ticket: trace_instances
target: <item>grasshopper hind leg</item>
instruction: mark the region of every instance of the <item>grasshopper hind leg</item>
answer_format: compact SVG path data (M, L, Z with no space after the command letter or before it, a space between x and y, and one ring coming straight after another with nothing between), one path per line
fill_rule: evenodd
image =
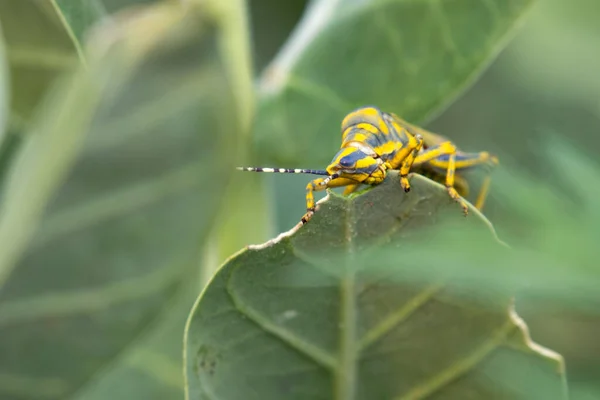
M451 193L450 183L455 190L456 194L450 193L453 198L458 197L459 194L465 198L468 193L468 186L466 180L461 175L454 176L454 171L462 172L473 168L484 169L487 174L483 182L474 205L481 212L488 194L491 182L491 170L498 165L498 159L487 152L471 153L465 153L453 150L451 145L447 142L440 145L429 149L425 152L421 154L415 162L419 169L426 171L435 180L440 183L445 183ZM446 171L445 182L444 181L440 171Z
M476 200L475 205L476 208L481 211L482 210L488 195L489 190L491 183L491 177L488 172L488 175L485 177L483 182Z
M457 151L455 146L452 142L446 141L448 142L443 142L436 146L430 148L418 155L414 162L415 166L427 164L433 167L445 170L445 185L449 196L460 205L465 216L468 215L468 207L466 202L461 197L454 186L455 176L455 172L457 168L456 161Z

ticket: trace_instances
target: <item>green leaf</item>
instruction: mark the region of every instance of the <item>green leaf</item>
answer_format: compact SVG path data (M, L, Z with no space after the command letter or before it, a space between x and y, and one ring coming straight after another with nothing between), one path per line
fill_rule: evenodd
M7 67L4 39L2 33L2 28L0 24L0 146L3 142L9 113L9 86L8 65Z
M104 6L109 13L113 13L124 9L132 6L149 5L159 2L159 0L101 0L102 5ZM197 1L193 0L191 1Z
M81 0L77 1L65 0L50 0L63 24L66 31L68 32L77 48L80 49L80 43L84 42L86 36L91 28L105 17L128 8L158 2L155 0Z
M84 0L75 2L66 0L28 1L18 1L0 0L0 26L7 36L10 82L6 89L10 91L10 115L7 125L5 139L0 146L0 180L3 180L5 170L12 160L15 151L21 143L22 134L27 130L37 111L37 107L46 93L64 71L76 66L78 61L85 62L80 43L88 29L98 20L105 15L100 0Z
M80 43L84 41L85 36L91 27L107 15L107 10L102 0L82 0L75 2L68 0L51 0L57 13L63 24L64 28L71 37L75 46L81 52Z
M496 55L533 0L322 0L314 1L293 35L274 62L265 72L260 83L261 101L255 132L256 157L262 164L269 165L316 168L329 162L340 143L340 124L345 114L360 106L374 104L386 111L397 113L410 122L419 123L450 102L475 80L482 70Z
M11 79L11 126L18 131L24 130L29 124L41 99L57 77L77 64L83 57L79 41L70 24L74 22L78 24L77 30L79 34L85 25L91 23L91 19L76 21L76 18L66 18L55 1L22 1L0 0L0 22L6 42ZM76 1L69 7L71 17L76 9L83 10L87 2Z
M210 255L203 264L205 281L209 278L226 258L249 242L266 240L272 233L270 216L272 211L268 204L268 199L260 176L251 176L238 172L233 178L228 193L224 196L221 214L211 235L211 241L208 245ZM223 16L224 24L222 45L229 58L227 64L231 67L228 72L233 86L236 90L236 97L239 117L241 122L237 160L238 165L245 165L249 157L251 124L255 113L255 105L252 69L252 63L247 5L245 0L209 1L204 2L215 14Z
M434 227L448 218L456 220L454 229L434 239L442 241L457 237L462 229L476 230L483 242L499 244L488 221L471 206L469 217L463 219L459 206L450 200L444 187L418 175L412 175L412 191L406 195L401 188L397 172L392 172L381 185L350 197L342 197L331 192L307 226L289 232L268 243L243 250L230 259L219 271L202 294L192 312L186 330L186 350L187 398L192 399L421 399L508 399L562 399L565 388L563 360L559 355L532 342L523 323L513 310L509 294L501 292L487 298L474 297L454 286L447 275L416 281L410 279L410 270L420 269L419 258L402 258L403 251L433 238L426 227ZM395 268L378 269L372 261L382 248L396 248Z
M114 16L110 23L96 31L88 47L88 69L83 68L50 96L41 108L45 111L19 149L11 169L0 213L0 238L3 244L0 266L0 399L124 398L166 399L182 397L181 349L184 319L200 287L200 255L233 171L241 123L228 74L230 57L221 46L222 21L192 2L185 9L175 2ZM33 231L36 231L24 253L20 254Z

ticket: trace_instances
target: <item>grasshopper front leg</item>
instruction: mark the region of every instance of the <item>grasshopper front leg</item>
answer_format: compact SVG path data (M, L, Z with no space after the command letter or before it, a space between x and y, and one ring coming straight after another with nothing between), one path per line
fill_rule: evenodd
M316 210L314 198L314 192L322 191L328 188L356 185L361 183L351 179L343 178L333 178L328 177L326 178L319 178L312 181L306 186L306 200L307 210L301 220L301 224L306 224L313 216Z
M408 176L413 164L422 148L424 144L423 139L421 135L415 135L411 140L408 147L410 151L409 155L405 158L400 167L400 176L401 186L405 192L410 192L410 184L407 176Z

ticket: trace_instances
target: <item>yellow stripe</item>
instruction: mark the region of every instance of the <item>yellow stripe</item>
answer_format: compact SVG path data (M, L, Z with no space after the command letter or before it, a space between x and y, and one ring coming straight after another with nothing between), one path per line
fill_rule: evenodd
M352 112L347 115L342 122L342 127L349 125L351 120L356 118L362 115L362 110L359 110Z
M371 157L364 157L366 158L359 159L356 164L356 169L360 169L369 167L375 164L377 164L377 160Z
M355 126L351 126L345 130L342 136L342 148L347 139L348 136L352 131L354 134L351 140L357 142L366 142L367 138L367 135L359 133L358 132L354 130Z
M379 113L380 114L378 109L372 107L368 107L357 111L358 114L360 114L364 115L368 117L379 117Z
M366 142L367 136L362 134L356 134L353 139L353 141L359 142L363 143Z
M480 157L464 160L456 160L455 165L455 169L462 169L475 166L482 164L487 160L487 156L480 156ZM429 163L434 166L440 168L447 168L448 164L448 161L441 161L437 159L432 159Z
M357 128L362 129L369 132L373 134L377 134L381 131L378 128L369 123L365 123L360 123L356 125Z
M389 135L390 132L388 127L385 121L381 118L378 119L379 130L385 135Z
M481 159L473 159L471 160L466 160L456 161L455 163L455 167L458 169L470 167L474 166L478 164L481 164Z
M347 128L343 131L342 136L342 142L344 142L346 138L347 135L352 131L353 127L351 126Z
M402 134L404 130L405 132L405 128L398 124L397 122L393 121L392 124L393 127L399 135L400 137Z
M352 123L352 120L357 120L353 122L355 123L359 121L366 121L375 119L379 119L379 112L376 108L370 107L362 108L354 111L350 113L346 116L342 122L342 129Z
M375 148L375 152L381 156L387 154L391 154L394 150L402 148L402 143L399 143L390 141L386 143Z

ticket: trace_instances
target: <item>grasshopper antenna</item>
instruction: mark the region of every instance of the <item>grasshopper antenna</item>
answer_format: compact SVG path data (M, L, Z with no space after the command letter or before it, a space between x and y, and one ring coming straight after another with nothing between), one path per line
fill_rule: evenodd
M300 169L271 168L247 167L237 167L237 170L244 171L256 172L277 173L303 174L321 175L328 176L330 175L324 170Z

